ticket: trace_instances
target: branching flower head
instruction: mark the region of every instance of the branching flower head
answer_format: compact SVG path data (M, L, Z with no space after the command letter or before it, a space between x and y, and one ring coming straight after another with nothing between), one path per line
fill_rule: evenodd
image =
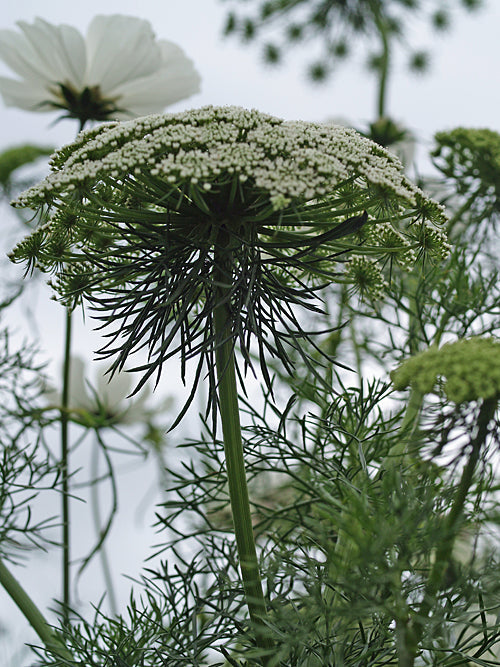
M22 79L16 80L0 76L0 91L7 105L31 111L45 112L61 109L65 116L79 119L83 127L87 120L99 120L129 118L162 111L165 107L198 92L200 79L192 63L178 46L165 40L157 40L148 21L121 15L95 16L90 24L85 38L74 28L67 25L55 26L38 17L31 25L22 21L18 22L21 33L11 30L0 30L0 58Z
M449 26L452 16L452 4L459 5L468 10L473 10L481 6L481 0L457 0L453 3L434 0L423 2L416 0L229 0L236 9L228 13L225 26L225 34L237 34L245 44L267 35L263 50L264 59L271 65L281 63L284 55L313 40L319 42L320 48L312 51L320 57L309 63L308 74L313 81L322 82L341 64L349 58L370 46L369 66L376 69L381 67L380 42L392 40L404 44L407 51L410 40L408 26L414 27L415 22L420 17L429 22L432 28L440 32ZM426 51L411 49L408 65L410 70L421 72L428 66L429 56Z
M500 134L492 130L460 127L448 132L440 132L435 135L436 147L433 154L435 164L445 177L452 180L454 188L459 195L467 201L467 208L460 201L460 206L465 209L469 208L476 218L489 218L493 215L497 220L500 213Z
M89 302L105 327L110 325L109 340L101 354L115 357L113 368L120 369L131 352L147 347L149 351L143 382L173 355L181 351L183 360L200 357L195 385L205 362L213 385L213 353L218 344L213 325L214 311L223 306L230 321L230 338L237 344L247 364L251 364L250 343L254 337L264 377L269 384L265 355L278 356L289 370L288 344L302 354L304 332L297 318L297 305L315 312L320 308L316 292L333 282L353 282L358 274L348 263L355 255L386 263L400 256L408 260L409 252L440 257L446 248L445 238L435 225L445 221L443 210L407 179L398 160L376 144L347 128L300 122L288 122L257 112L234 107L220 108L208 107L178 114L151 116L123 123L110 123L80 134L75 143L60 150L52 158L52 172L44 181L20 196L15 205L48 209L49 219L15 249L11 259L55 274L53 284L64 303ZM364 226L384 229L380 242L370 242L360 234ZM378 270L363 271L363 289L368 290L367 277L374 276L376 292L381 286ZM421 244L431 229L437 244Z
M438 158L441 170L449 176L459 180L466 179L478 179L487 187L495 189L498 197L500 190L500 134L492 130L487 129L463 128L457 128L448 132L438 132L435 137L437 146L433 153L434 157Z
M500 398L500 342L497 338L473 337L444 345L440 348L432 347L404 361L391 375L395 388L401 390L410 385L423 394L432 392L439 382L449 400L458 404L475 400Z

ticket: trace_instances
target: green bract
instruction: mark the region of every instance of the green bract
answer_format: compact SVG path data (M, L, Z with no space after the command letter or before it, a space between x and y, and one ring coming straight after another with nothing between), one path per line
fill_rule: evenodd
M0 153L0 185L7 189L11 181L13 172L23 166L33 162L41 157L50 155L53 151L53 148L39 146L28 144L24 144L7 149Z
M182 351L182 360L201 355L197 379L204 360L211 362L216 342L213 331L213 311L223 300L231 314L232 337L250 365L250 339L255 336L262 370L267 381L266 353L279 357L290 368L285 346L291 345L301 353L302 328L297 320L295 305L318 311L317 290L333 282L350 282L365 292L379 292L383 282L381 271L394 259L409 269L419 256L440 258L448 251L445 237L437 226L446 220L442 209L407 179L398 160L384 149L348 128L301 122L288 122L251 110L207 107L177 114L148 116L127 122L105 124L79 135L74 143L61 149L52 158L52 172L44 181L22 194L14 205L42 209L45 222L13 251L11 259L55 273L54 287L67 304L88 300L105 326L115 326L103 355L117 355L114 368L122 367L129 353L146 346L149 350L146 378L172 355Z
M431 393L440 379L443 383L443 388L448 399L458 404L467 401L500 397L500 340L493 338L472 337L452 343L448 343L439 348L432 347L402 363L391 375L395 388L401 390L410 385L423 394Z

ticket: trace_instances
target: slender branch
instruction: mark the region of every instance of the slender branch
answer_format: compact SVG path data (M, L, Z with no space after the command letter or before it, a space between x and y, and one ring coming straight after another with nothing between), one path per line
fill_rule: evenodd
M69 617L70 597L70 544L69 469L69 441L68 432L70 372L71 339L72 321L72 314L69 307L66 311L65 343L63 369L61 413L61 464L62 486L62 575L63 609L63 618L66 623Z
M104 581L108 598L109 607L111 612L114 616L118 616L116 597L113 580L105 543L103 537L103 530L99 502L99 457L100 451L99 444L99 440L96 440L91 457L91 483L90 498L93 521L99 547L98 552ZM106 528L104 528L104 533L106 533Z
M450 510L443 522L442 540L436 551L435 559L426 584L422 601L408 629L407 638L407 646L408 652L404 663L400 663L401 667L413 667L418 650L419 644L423 636L428 619L437 596L442 587L447 567L451 557L455 541L460 525L466 500L472 483L482 447L486 440L490 421L494 417L498 402L496 398L483 400L478 416L476 428L476 434L469 444L470 450L469 457L465 466Z
M390 50L387 27L382 21L377 12L376 18L376 22L382 45L382 52L378 67L379 75L379 81L377 101L377 114L379 119L385 117L386 113L387 84L390 62Z
M72 661L72 656L61 641L56 635L38 608L3 562L0 559L0 583L18 607L47 649L65 659L66 660Z
M70 588L71 584L70 559L70 500L69 477L69 437L68 433L69 415L69 402L72 320L72 311L66 307L64 354L61 405L61 460L62 504L62 606L63 619L66 624L69 620L69 611L71 599ZM78 132L82 132L88 120L80 118Z
M260 576L254 538L245 468L239 413L229 298L229 288L225 286L229 277L224 270L219 270L214 278L218 284L217 304L214 314L214 323L217 345L216 356L219 408L222 426L229 490L235 534L245 595L251 619L255 626L257 644L268 652L272 646L265 623L267 614ZM230 267L230 254L226 253L220 263ZM267 659L263 656L263 662L267 665Z
M450 218L447 224L446 230L449 237L451 238L453 235L454 228L457 223L461 221L462 216L469 210L480 195L480 191L474 190L462 205Z

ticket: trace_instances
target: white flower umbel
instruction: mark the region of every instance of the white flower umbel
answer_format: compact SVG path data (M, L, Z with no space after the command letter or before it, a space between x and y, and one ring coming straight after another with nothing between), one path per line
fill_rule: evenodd
M166 107L199 91L200 78L192 63L178 46L169 41L157 40L148 21L128 16L113 15L95 17L90 24L85 38L73 27L66 25L53 25L38 17L32 25L19 20L20 33L13 30L0 30L0 57L21 79L0 78L0 91L6 105L31 111L44 112L63 110L66 116L79 118L83 125L86 120L124 119L162 111Z
M245 344L251 332L265 345L280 334L284 321L295 322L292 304L314 303L317 288L336 282L350 282L364 292L379 292L383 283L379 270L395 259L408 271L419 256L440 261L448 246L439 225L446 220L442 207L430 199L404 175L400 161L378 145L348 128L301 122L288 122L265 114L236 107L207 107L177 114L155 115L121 123L108 123L81 133L73 144L62 148L52 157L52 174L20 196L15 205L50 209L49 219L15 249L11 258L56 274L53 285L68 304L87 299L106 312L115 326L122 316L127 324L119 335L130 335L134 343L125 352L146 343L157 349L159 366L168 356L167 350L184 323L195 322L192 334L213 341L201 324L215 309L218 270L226 271L235 314L235 337ZM370 270L355 271L349 261L354 256L366 256ZM220 254L230 253L232 269L220 268ZM186 342L186 355L193 356L200 351ZM171 325L172 334L162 338ZM137 307L143 298L145 309Z
M266 196L266 207L276 210L324 197L344 185L352 184L356 200L365 197L366 210L371 207L392 209L394 220L405 208L414 211L412 215L442 223L445 219L442 207L426 197L403 173L401 163L386 150L349 128L296 121L285 121L265 114L236 107L207 107L177 114L154 115L123 123L109 123L80 135L74 143L57 151L52 161L52 172L45 181L29 190L19 198L17 205L55 204L70 191L96 185L103 179L118 189L138 183L144 177L158 177L160 182L178 186L192 185L207 193L217 188L217 182L228 176L233 177L242 189L251 189ZM337 201L343 208L350 196L346 194Z

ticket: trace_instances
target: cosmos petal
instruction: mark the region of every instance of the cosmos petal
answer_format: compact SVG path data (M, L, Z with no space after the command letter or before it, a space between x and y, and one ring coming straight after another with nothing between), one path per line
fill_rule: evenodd
M37 57L38 68L45 73L45 77L55 83L69 84L76 89L81 87L86 64L85 49L85 43L81 34L75 28L65 25L55 26L37 17L32 25L22 21L18 23Z
M51 77L49 73L44 70L39 61L36 52L31 43L24 34L20 34L10 30L0 30L0 58L7 64L10 69L21 77L28 83L40 86L51 82Z
M119 98L119 107L127 110L128 114L122 114L123 118L130 117L131 113L138 116L150 113L159 113L166 107L199 92L200 88L200 77L195 69L191 60L186 57L182 50L174 44L163 42L161 51L168 52L171 58L165 62L162 68L148 76L125 83L112 91L113 96Z
M40 87L36 87L23 81L17 81L4 77L0 77L0 91L6 106L14 106L24 110L40 112L45 112L54 110L48 105L44 105L42 100L50 101L46 89Z
M126 16L114 15L112 16L98 16L94 18L89 27L87 35L88 68L86 76L87 86L99 85L104 96L109 95L116 87L125 82L146 76L154 72L161 64L161 52L149 22Z

